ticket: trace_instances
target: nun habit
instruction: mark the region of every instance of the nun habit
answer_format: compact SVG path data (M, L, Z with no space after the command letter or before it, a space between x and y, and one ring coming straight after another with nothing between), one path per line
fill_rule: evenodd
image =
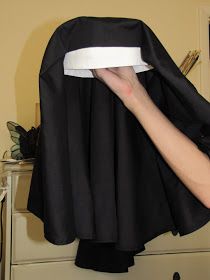
M105 272L128 272L128 267L134 265L134 255L145 250L144 244L161 234L170 231L181 236L191 233L205 225L210 220L210 210L205 206L190 192L165 161L139 122L110 88L92 75L90 69L123 66L133 66L137 76L153 101L175 126L196 143L197 147L210 157L210 103L200 94L189 80L183 75L152 30L142 20L127 18L81 16L63 23L53 33L46 48L39 73L39 89L41 120L40 128L28 199L27 209L42 220L44 227L44 236L50 242L57 245L72 243L76 238L80 239L75 262L77 266Z

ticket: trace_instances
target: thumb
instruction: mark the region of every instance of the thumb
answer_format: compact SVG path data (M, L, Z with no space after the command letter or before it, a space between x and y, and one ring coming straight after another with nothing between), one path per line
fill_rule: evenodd
M94 77L95 77L104 82L109 86L118 82L119 84L119 78L118 74L114 72L108 68L101 68L99 69L94 69L92 70Z

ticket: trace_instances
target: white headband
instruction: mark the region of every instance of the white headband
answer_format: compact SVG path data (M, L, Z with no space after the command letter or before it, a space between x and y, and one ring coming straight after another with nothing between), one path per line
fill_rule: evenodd
M82 48L66 53L64 59L63 63L64 67L64 74L67 75L79 77L89 77L94 78L93 73L88 69L94 69L112 67L129 66L133 66L136 73L140 72L147 71L154 68L143 60L141 54L141 47L88 47L86 48Z

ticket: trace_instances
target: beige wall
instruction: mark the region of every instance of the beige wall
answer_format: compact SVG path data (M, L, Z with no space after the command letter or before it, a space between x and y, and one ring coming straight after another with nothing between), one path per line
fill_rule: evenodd
M6 126L6 121L11 120L19 123L28 130L34 125L35 113L35 102L39 102L38 85L38 74L42 57L49 38L57 26L63 22L72 18L83 15L90 16L109 16L138 18L144 21L152 28L178 66L186 54L190 50L195 49L199 47L198 12L199 5L210 4L210 0L206 1L194 0L138 0L108 0L104 1L96 0L81 1L65 0L17 0L0 0L0 13L1 55L0 59L1 63L0 101L0 158L6 149L9 149L12 144ZM191 72L188 77L194 84L200 90L200 68L199 63Z

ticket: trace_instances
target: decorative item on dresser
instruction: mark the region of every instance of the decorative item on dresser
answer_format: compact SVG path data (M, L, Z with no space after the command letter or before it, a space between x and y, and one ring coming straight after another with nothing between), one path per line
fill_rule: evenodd
M25 159L31 159L35 157L36 149L36 145L40 129L40 125L36 128L32 126L30 130L26 131L21 125L12 121L7 121L7 127L9 131L12 140L15 144L11 147L11 157L18 160Z
M201 50L196 50L192 51L189 51L179 67L179 68L183 74L184 75L186 76L195 65L199 58Z

